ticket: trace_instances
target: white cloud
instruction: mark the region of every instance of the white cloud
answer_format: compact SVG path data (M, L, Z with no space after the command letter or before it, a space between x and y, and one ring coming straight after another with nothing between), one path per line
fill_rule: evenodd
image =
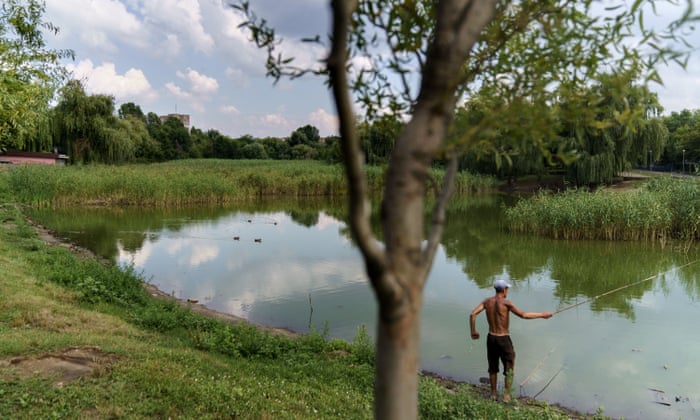
M171 82L169 82L165 84L165 88L173 95L179 98L187 99L191 97L191 94L182 90L180 87Z
M231 80L235 85L241 87L245 87L249 86L250 79L247 76L244 71L239 68L226 67L225 74L227 79Z
M183 112L191 115L191 121L200 121L200 119L195 119L192 115L193 111L196 113L203 113L207 110L203 102L197 99L193 99L191 95L186 92L182 92L177 86L168 84L165 89L173 89L173 95L178 99L184 100L184 102L175 102L175 110L180 109L182 113ZM178 105L182 106L178 109ZM210 127L202 127L205 128L212 128ZM184 103L184 108L182 105Z
M186 82L188 87L184 88L172 82L165 83L165 88L169 93L177 98L187 100L186 104L187 109L199 112L205 112L206 108L204 102L210 101L219 88L219 85L216 79L200 73L190 68L185 72L177 71L176 76Z
M361 57L353 57L350 63L350 71L353 76L354 77L362 71L364 70L368 71L374 68L373 63L369 57L359 56Z
M146 28L136 15L132 14L121 2L114 0L46 0L47 14L51 16L51 21L61 28L60 35L69 38L78 38L80 43L91 49L109 53L116 53L119 49L116 43L121 43L142 48L148 46L150 37Z
M337 122L329 93L321 78L310 76L294 80L283 79L273 86L273 80L265 76L265 52L249 41L249 34L239 27L244 19L229 6L230 0L48 0L45 20L60 27L59 35L45 34L49 48L72 48L79 62L68 63L79 77L85 77L88 92L109 94L122 101L132 101L157 114L172 112L174 106L179 112L190 113L198 128L218 130L226 135L288 136L292 130L307 124L315 125L323 136L337 134ZM328 34L330 21L326 0L296 0L293 8L279 6L284 2L257 0L250 2L258 16L265 19L284 40L281 50L285 56L293 56L298 66L316 65L327 54L323 47L299 41L303 37ZM667 112L699 107L695 94L700 90L700 60L694 55L685 73L678 68L659 68L667 87L653 86ZM664 5L659 7L659 17L650 16L644 22L655 27L677 16L682 9ZM353 58L350 66L351 76L372 65L366 57ZM694 46L700 45L700 31L688 32L687 39ZM358 102L355 112L362 113Z
M163 40L160 44L159 53L168 57L174 57L179 55L182 49L180 41L177 35L172 33L170 34L166 34Z
M325 64L321 61L326 59L328 55L328 51L323 47L317 44L306 42L290 40L286 40L280 48L282 56L286 58L293 58L292 64L301 68L309 68L317 70L323 70Z
M660 102L665 110L664 114L668 115L672 112L679 112L685 109L692 110L700 109L700 104L698 101L698 92L700 92L700 79L697 74L700 74L700 58L696 56L691 58L687 68L683 69L678 66L668 68L664 68L660 70L661 77L663 78L664 86L652 85L651 90L658 93Z
M323 109L318 109L310 114L308 118L311 124L318 128L321 135L337 135L339 131L338 120L337 116L329 113Z
M235 106L231 105L226 105L228 106L222 106L220 109L220 111L226 114L239 114L240 112Z
M263 75L264 71L265 53L250 42L248 33L240 28L240 24L243 23L243 18L230 7L226 6L222 8L209 3L209 7L204 9L208 24L218 29L211 31L216 40L217 49L228 62L234 62L245 69L245 73L250 74Z
M131 2L143 17L144 21L155 31L168 34L169 39L176 35L177 39L186 41L191 48L208 54L214 49L215 43L211 35L205 30L199 0L162 0L158 1L148 0Z
M189 82L189 84L192 91L197 94L207 94L217 92L219 85L216 79L202 74L192 69L188 68L187 73L177 72L177 76Z
M260 121L261 123L273 126L280 127L286 127L291 128L292 124L290 121L281 114L277 113L278 114L268 114L263 116Z
M114 63L106 62L99 66L95 67L91 60L82 60L76 65L68 65L67 69L72 72L75 78L81 80L85 80L85 86L86 92L93 94L104 94L111 95L115 97L116 102L124 102L128 101L137 102L144 101L149 102L157 98L157 94L150 84L142 70L138 69L130 68L122 75L117 73Z

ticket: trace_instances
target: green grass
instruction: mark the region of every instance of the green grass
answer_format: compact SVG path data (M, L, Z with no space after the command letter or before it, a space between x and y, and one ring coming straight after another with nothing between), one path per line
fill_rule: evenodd
M65 247L44 243L24 217L6 185L7 178L0 177L0 262L3 268L0 287L0 418L211 418L371 418L373 411L374 354L370 340L360 327L354 341L327 340L322 332L291 338L271 334L246 324L234 324L200 315L172 300L155 299L145 292L142 279L136 273L77 254ZM563 411L545 404L512 406L489 402L469 384L454 384L451 392L432 377L420 377L420 414L425 419L463 418L508 418L512 419L569 418ZM96 346L112 359L91 374L59 386L53 384L53 378L39 375L20 377L8 360L14 357L47 355L75 346Z
M0 307L0 359L20 355L38 355L59 351L70 346L99 346L104 352L118 356L109 369L60 387L52 386L49 378L34 377L20 380L3 370L0 375L0 418L104 418L108 417L151 418L182 417L186 418L269 417L299 418L340 416L345 413L352 418L367 418L371 412L372 359L367 357L366 341L358 340L359 344L324 340L318 333L294 339L268 334L246 324L234 325L199 315L171 301L156 300L147 294L139 277L115 266L76 256L64 247L46 245L36 238L18 211L5 205L0 213L4 221L0 233L0 260L6 273L0 281L2 296Z
M190 204L223 204L266 195L286 196L339 196L347 193L344 169L339 165L330 165L316 161L206 160L179 160L156 164L138 164L119 166L95 165L62 167L37 165L24 165L13 167L6 172L10 188L20 202L37 206L59 206L92 204L107 205L133 205L168 206ZM456 188L458 192L482 191L493 187L495 183L492 178L461 173L456 179ZM370 191L379 191L383 185L384 167L366 167L366 178ZM430 174L436 182L441 182L443 172L434 169Z

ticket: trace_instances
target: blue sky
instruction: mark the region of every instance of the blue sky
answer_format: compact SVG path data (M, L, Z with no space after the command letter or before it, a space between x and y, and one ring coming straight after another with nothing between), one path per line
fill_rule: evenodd
M146 112L154 112L160 115L175 112L191 114L191 126L203 129L213 128L233 137L249 134L257 137L290 135L292 131L307 124L315 125L323 136L338 132L330 94L319 77L309 77L294 81L282 80L273 86L273 79L265 77L265 54L247 41L247 36L238 27L242 19L219 0L46 0L46 19L61 28L57 36L46 36L49 46L55 48L69 48L75 51L75 60L67 63L76 78L84 80L87 92L114 95L117 106L126 102L135 102ZM315 51L298 41L310 31L327 33L328 12L325 0L295 0L293 10L282 14L280 0L252 0L255 8L283 33L288 51L306 63L323 57L323 51Z
M220 0L46 0L46 19L61 28L57 36L46 35L51 48L69 48L75 51L75 60L67 63L76 78L83 80L89 93L114 95L117 107L124 102L135 102L146 112L154 112L160 115L175 112L190 114L192 126L205 130L212 128L233 137L249 134L255 137L275 136L286 137L297 128L309 124L316 126L322 136L337 134L337 124L331 97L321 78L310 76L292 81L282 80L274 85L272 79L265 77L265 54L247 41L247 35L238 28L242 18ZM250 0L252 8L272 25L285 40L285 51L302 63L313 63L324 56L324 52L300 41L304 37L327 33L329 29L329 0ZM700 50L691 58L686 71L674 66L660 69L665 86L652 86L667 112L700 108ZM700 34L696 31L688 38L700 47Z

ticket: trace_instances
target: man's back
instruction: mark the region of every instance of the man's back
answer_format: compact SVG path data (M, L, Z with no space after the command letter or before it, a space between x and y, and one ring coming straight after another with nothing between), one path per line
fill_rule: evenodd
M509 315L511 304L508 300L501 296L498 295L485 299L483 303L489 327L489 334L499 336L509 335Z

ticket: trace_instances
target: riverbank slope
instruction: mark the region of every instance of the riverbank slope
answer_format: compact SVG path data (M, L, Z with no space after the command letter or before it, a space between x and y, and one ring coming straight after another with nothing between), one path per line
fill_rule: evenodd
M186 301L176 305L166 294L147 293L140 282L145 301L138 295L121 294L102 283L102 278L120 277L108 263L96 261L87 251L54 240L45 232L41 237L34 226L22 216L17 206L5 201L0 207L0 258L5 273L0 279L0 335L0 418L76 417L81 418L225 417L346 418L372 418L373 367L370 342L360 334L354 343L327 342L320 334L290 338L285 334L255 331L232 319L210 321L212 313L195 313ZM532 400L521 400L514 404L493 403L483 398L484 388L422 374L420 405L422 418L594 418Z

